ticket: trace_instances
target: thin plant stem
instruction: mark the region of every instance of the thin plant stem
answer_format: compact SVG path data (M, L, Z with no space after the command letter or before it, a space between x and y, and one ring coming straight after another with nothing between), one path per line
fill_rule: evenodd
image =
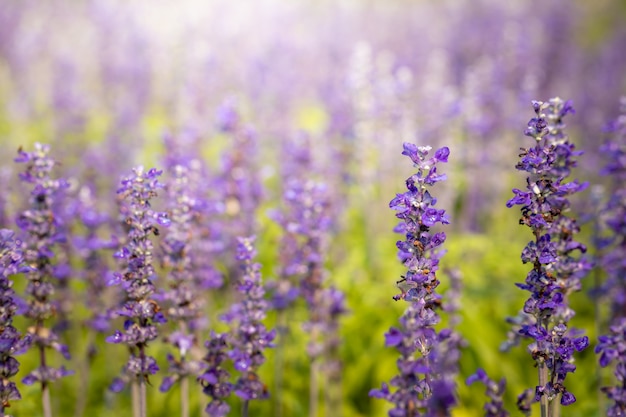
M242 417L248 417L249 400L244 400L242 406Z
M553 399L552 404L551 414L550 417L560 417L561 413L560 414L561 409L560 405L561 394L559 394Z
M140 417L139 394L139 381L137 380L133 380L131 384L131 393L132 403L133 413L133 417Z
M52 414L50 396L49 386L46 382L42 382L42 393L43 409L44 417L52 417Z
M47 381L41 381L42 398L43 416L46 417L52 417L51 403L49 389L49 385ZM41 368L44 369L46 368L46 364L45 347L42 345L39 346L40 360ZM40 328L40 324L36 327Z
M539 386L545 387L548 382L548 368L545 362L541 361L538 366L539 378ZM541 417L549 417L549 401L547 395L542 395L540 401Z
M142 417L147 417L147 406L146 402L147 398L146 393L146 384L145 377L142 376L139 381L139 416Z
M84 415L88 400L88 395L89 379L91 364L93 360L94 353L93 349L95 336L93 332L88 332L87 351L81 364L80 381L80 388L81 392L78 396L74 415L76 417L80 417Z
M187 375L186 375L181 378L181 386L180 390L181 398L181 417L189 417L189 379Z

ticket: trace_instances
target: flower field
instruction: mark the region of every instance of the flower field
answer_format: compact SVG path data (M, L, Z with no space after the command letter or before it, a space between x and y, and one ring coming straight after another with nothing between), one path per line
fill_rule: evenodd
M543 417L626 416L626 190L626 5L619 1L449 0L228 1L0 0L0 416L133 416L409 417L534 415Z

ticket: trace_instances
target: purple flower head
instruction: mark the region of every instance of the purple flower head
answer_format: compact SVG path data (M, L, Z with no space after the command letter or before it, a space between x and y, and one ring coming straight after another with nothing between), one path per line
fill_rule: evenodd
M133 170L134 174L122 180L118 193L122 198L121 209L128 232L126 242L115 254L124 271L117 276L125 293L125 299L120 307L111 311L111 315L125 317L124 332L118 330L106 339L110 343L120 343L128 345L133 353L124 368L121 380L146 379L158 370L155 359L145 354L145 347L151 341L156 339L158 334L156 324L164 323L164 317L157 302L151 298L155 290L153 282L155 275L153 264L153 245L149 237L153 235L159 235L160 231L157 225L169 225L169 218L167 214L153 211L151 207L151 201L162 187L158 179L162 172L153 168L146 172L141 166ZM113 384L111 388L119 388L119 383Z
M86 324L97 332L106 334L110 329L110 320L106 295L107 289L107 281L111 273L106 259L111 257L105 251L115 249L118 245L117 239L113 236L103 239L101 231L111 220L109 216L98 209L94 192L95 187L83 186L78 192L74 209L85 230L84 234L75 236L71 240L73 249L85 262L85 267L80 273L82 279L86 282L87 286L85 293L85 303L88 307L91 315Z
M608 192L610 197L600 210L600 219L605 238L598 262L600 266L606 273L606 280L600 289L600 293L610 304L610 319L609 333L599 336L599 342L595 349L601 367L612 366L616 382L615 386L607 386L600 388L611 401L607 416L618 416L626 413L626 391L623 383L626 379L626 302L626 287L624 277L626 272L624 236L626 235L626 189L623 184L626 177L626 96L621 99L620 115L612 124L609 140L601 147L607 161L602 173L611 179Z
M49 156L50 146L36 143L33 152L18 151L16 162L25 164L25 169L18 177L31 188L27 206L18 216L16 222L22 232L23 249L24 262L30 267L23 271L28 281L25 292L30 299L23 314L35 323L29 332L29 340L41 350L43 359L46 348L53 348L62 354L65 358L69 358L69 352L66 346L59 343L55 327L47 327L55 312L63 312L64 308L59 300L54 298L55 291L61 288L61 282L65 281L69 267L62 263L62 257L56 254L56 249L67 241L63 222L64 214L60 210L65 191L69 186L66 180L53 178L52 173L57 163ZM45 359L41 366L30 373L25 379L31 381L50 382L69 374L64 368L56 369L44 365Z
M233 305L228 313L222 319L227 322L233 324L230 341L231 347L227 354L241 375L233 387L235 394L245 400L268 398L268 394L265 385L261 383L256 373L257 369L265 362L264 350L273 346L275 331L268 332L263 322L265 318L268 305L264 298L265 293L261 282L260 265L254 262L256 251L254 245L255 237L238 238L237 253L236 257L240 264L241 272L238 289L243 298L240 302Z
M5 382L0 390L0 400L4 404L9 405L11 400L16 400L22 398L14 382L9 382L11 378L18 373L20 364L13 356L26 350L31 342L31 336L23 337L12 324L17 308L14 298L15 294L12 288L13 284L10 278L14 274L31 271L23 264L22 242L16 238L13 231L6 229L0 229L0 350L0 376Z
M229 412L230 408L225 401L230 395L233 390L233 385L229 382L230 374L223 367L223 363L227 360L228 356L227 352L228 348L227 337L223 334L217 334L212 331L209 339L205 344L207 352L203 359L204 364L203 373L197 378L203 388L203 393L209 397L210 401L205 410L207 414L212 417L223 417Z
M458 369L458 349L461 339L453 332L444 329L439 335L433 327L441 320L436 311L441 306L441 296L434 291L439 284L436 274L442 253L439 249L445 240L444 232L433 233L429 230L438 224L449 224L445 210L435 208L437 201L427 189L446 177L437 173L436 163L448 161L449 149L445 147L438 150L429 158L430 147L421 147L405 142L402 154L409 157L418 171L406 180L407 191L391 200L390 205L404 226L395 229L404 233L405 239L397 243L399 258L408 270L397 283L401 293L393 298L410 303L400 320L401 327L392 327L385 337L385 345L395 347L401 355L397 362L399 373L389 384L397 388L393 393L384 382L381 389L370 391L370 396L385 399L395 405L388 416L417 416L424 412L428 415L448 415L450 408L456 403L454 374Z
M168 291L159 294L159 298L166 303L168 316L177 330L165 338L178 352L178 359L168 358L170 377L164 379L160 390L166 390L177 381L189 375L197 375L202 369L201 362L187 357L195 341L191 331L202 327L203 311L202 289L198 280L194 276L194 241L195 223L201 212L202 204L195 196L191 164L187 165L175 163L166 167L171 179L166 185L170 224L161 243L162 263L169 270L168 281Z
M567 374L574 371L573 352L582 350L588 346L588 338L576 336L576 331L568 329L567 324L574 314L568 303L569 294L581 288L580 280L589 271L589 263L576 255L576 251L584 253L586 248L572 238L579 230L576 221L563 213L570 207L568 197L585 188L587 184L580 184L576 181L566 182L572 168L576 166L575 156L579 155L565 133L563 117L574 112L570 103L555 97L547 102L533 101L533 108L537 116L530 121L525 133L535 139L534 147L523 149L516 169L528 173L526 190L513 189L515 196L507 202L507 207L521 205L522 218L519 223L530 227L536 239L527 244L522 253L522 262L534 265L524 283L517 286L530 293L523 310L526 316L519 319L514 330L520 336L533 340L528 348L540 371L541 383L535 390L535 401L541 402L543 409L560 394L562 406L570 404L576 399L565 389L564 381ZM528 401L519 402L522 411L526 412Z
M278 280L270 286L274 307L287 308L300 294L307 302L311 310L316 310L312 303L316 293L321 287L320 272L325 255L330 230L333 224L331 216L331 199L330 190L324 183L314 180L317 168L313 163L308 135L300 134L284 145L283 154L284 163L281 175L284 179L283 188L283 205L280 211L273 212L272 217L283 229L283 235L280 246L281 267L278 274Z

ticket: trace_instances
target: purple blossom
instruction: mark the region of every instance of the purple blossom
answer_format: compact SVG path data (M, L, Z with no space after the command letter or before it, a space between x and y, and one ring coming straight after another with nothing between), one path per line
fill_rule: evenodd
M599 363L602 368L613 364L616 384L600 388L612 402L607 411L608 416L618 416L626 414L626 390L623 385L626 378L626 318L624 311L626 307L626 282L623 277L626 272L624 261L626 253L626 206L625 202L626 190L623 185L626 177L626 96L621 101L620 115L612 124L611 139L604 144L601 149L608 160L602 173L611 177L610 190L610 198L601 209L600 218L605 229L608 233L603 243L604 252L600 255L599 264L606 273L607 278L600 290L601 294L610 302L610 325L608 333L599 337L599 343L594 350L599 355Z
M530 226L536 239L528 243L522 253L522 261L534 265L524 283L516 285L531 294L524 306L524 315L515 320L517 335L509 344L515 344L518 336L529 338L533 341L528 348L539 370L539 384L535 389L535 401L540 401L542 409L547 410L554 398L560 398L561 405L570 405L576 398L566 389L564 382L566 375L576 369L573 363L573 352L585 349L589 343L588 338L568 328L567 324L575 314L568 304L568 296L581 288L580 280L590 269L589 263L575 252L585 253L585 246L573 240L573 235L580 230L575 220L565 215L565 211L570 208L569 196L585 188L587 184L580 184L576 181L565 182L575 164L574 156L580 155L569 141L564 131L565 125L562 118L573 111L571 104L555 97L547 102L532 102L536 117L531 120L525 134L535 139L535 146L522 150L517 169L528 173L526 191L513 189L515 197L507 202L507 206L521 205L522 217L519 224ZM527 412L529 395L525 395L520 403L523 412Z
M117 239L112 235L107 239L102 237L101 229L111 221L110 217L98 208L95 199L93 187L85 186L78 191L76 203L76 211L78 218L85 229L85 234L76 236L72 239L75 252L85 263L82 274L87 286L85 293L85 302L89 309L91 316L87 321L88 326L100 334L110 331L109 307L104 296L107 290L107 278L112 273L103 255L103 251L115 249L118 245Z
M10 405L11 400L21 399L21 396L14 382L9 381L18 373L20 364L13 356L24 352L31 342L30 334L24 338L13 325L13 318L18 308L14 300L15 293L12 288L13 283L9 277L18 273L28 272L30 268L25 265L22 252L22 242L16 238L13 231L6 229L0 229L0 376L2 380L0 387L0 410Z
M212 232L213 240L218 241L220 246L219 255L225 264L226 273L231 279L236 281L237 272L237 265L232 261L237 251L237 237L251 235L255 233L257 227L256 212L261 201L263 192L255 156L257 151L258 135L255 130L240 123L236 123L225 132L230 145L222 155L221 168L211 185L212 199L215 203L213 209L216 213L212 217L220 219L219 223L215 223ZM232 111L237 111L236 107L232 107ZM227 103L227 107L234 105Z
M68 183L62 179L54 179L50 176L57 163L48 155L51 147L37 143L33 152L26 152L20 149L15 162L26 164L26 169L18 175L23 182L32 186L27 208L18 215L17 224L21 228L24 244L23 253L24 261L29 267L25 274L28 282L25 292L30 298L24 315L35 323L29 332L33 343L38 349L42 360L40 366L24 378L24 381L40 381L44 390L48 383L71 373L71 371L59 370L45 365L45 348L52 348L60 352L68 360L69 352L67 347L58 341L58 336L52 328L46 326L55 315L55 312L60 310L59 303L55 298L55 282L65 277L59 273L63 269L57 264L54 249L66 241L61 216L55 210L63 196L64 190L68 188Z
M430 228L438 223L449 224L445 210L435 209L436 199L428 192L428 187L441 180L445 179L445 175L436 174L436 163L448 161L449 151L447 147L438 149L432 158L427 156L432 148L405 143L403 154L412 160L418 171L406 180L407 192L398 195L390 202L390 206L404 225L401 229L406 239L397 243L399 258L408 270L397 284L402 292L393 298L409 302L408 308L400 319L400 328L392 328L385 336L385 344L396 348L401 356L397 362L399 374L390 381L390 385L398 388L392 393L387 384L383 384L381 389L372 389L369 396L385 399L395 405L389 412L389 417L404 416L417 416L424 412L434 415L448 415L456 402L454 382L450 377L457 365L459 340L453 332L445 330L438 334L434 327L441 320L436 311L441 306L441 298L435 291L439 283L436 274L442 252L437 249L445 240L445 233L431 233ZM452 364L445 359L451 359Z
M152 280L156 279L153 263L154 248L149 236L161 234L157 225L168 226L171 222L166 213L154 211L151 207L151 201L162 187L158 179L162 172L155 169L144 171L143 167L136 167L132 175L122 180L118 193L122 199L121 209L128 232L126 242L114 255L120 261L124 272L117 273L112 283L120 285L125 292L125 298L122 304L111 312L115 316L125 318L123 331L117 330L105 340L110 343L125 344L130 348L131 357L124 367L122 375L109 388L118 393L128 381L144 382L159 369L155 359L144 353L148 343L156 339L158 334L156 325L166 322L157 302L151 298L156 289Z
M476 373L467 378L466 384L470 385L475 382L481 382L486 388L486 394L490 401L484 405L485 417L508 417L509 413L504 408L503 401L503 397L506 387L506 380L503 378L497 383L490 379L483 369L478 369Z
M263 322L265 318L268 305L264 298L265 292L261 282L260 265L253 261L256 254L254 247L255 237L238 238L237 260L240 262L241 274L238 285L238 290L243 297L241 301L232 305L229 311L221 317L223 321L231 324L233 329L230 336L230 348L228 355L241 375L233 387L235 394L245 401L268 398L269 394L264 384L260 382L257 372L258 368L265 362L264 350L272 346L275 335L274 330L268 332Z
M203 318L203 301L193 273L192 250L193 222L198 212L200 202L191 195L189 170L185 165L176 164L169 167L171 178L167 186L168 208L171 224L161 244L163 265L169 270L169 290L162 295L163 300L167 303L167 315L178 330L166 337L166 340L178 350L178 358L171 354L167 355L171 376L164 379L160 389L167 392L174 382L189 375L196 375L203 369L200 361L191 360L188 356L192 346L196 344L192 331L201 327L200 323Z
M211 398L211 399L204 411L211 417L225 417L231 409L225 401L230 395L233 389L233 385L229 382L230 374L223 368L223 364L228 358L227 350L228 350L227 336L223 334L217 334L212 331L209 339L205 344L207 352L203 359L205 365L203 374L197 378L203 388L203 393Z

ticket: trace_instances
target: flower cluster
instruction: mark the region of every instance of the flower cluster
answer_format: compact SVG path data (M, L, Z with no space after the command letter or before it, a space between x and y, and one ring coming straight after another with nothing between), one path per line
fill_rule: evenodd
M105 212L98 209L92 187L84 186L78 192L76 204L78 217L85 230L85 235L75 236L73 240L73 247L84 261L83 278L86 282L87 288L85 295L85 303L88 307L91 315L86 324L99 333L109 332L110 327L110 320L108 306L103 296L107 289L107 281L111 272L103 255L105 250L114 250L118 245L117 238L112 236L105 240L101 235L102 229L110 222L110 218Z
M626 379L626 283L624 279L626 272L624 261L626 254L626 190L623 185L626 178L626 96L621 103L621 114L611 125L612 140L605 143L602 149L608 160L602 173L611 176L610 198L600 213L602 220L611 235L602 241L601 249L608 248L598 261L608 277L602 288L602 294L611 302L609 333L600 337L598 345L595 350L600 355L599 362L601 366L605 367L614 362L614 372L617 382L616 386L602 387L603 391L613 403L609 407L607 415L612 417L626 414L626 390L624 386Z
M52 179L51 173L57 163L48 155L51 147L37 143L33 152L26 152L20 149L15 162L26 164L26 170L20 174L20 179L24 182L32 185L28 208L21 212L17 219L17 224L21 230L25 246L23 252L24 260L30 270L25 274L28 280L26 293L29 297L28 305L25 316L33 321L34 325L29 330L32 337L32 343L39 349L41 360L40 366L24 378L23 382L28 385L41 381L43 389L47 384L71 373L63 367L58 369L47 366L45 358L45 349L52 348L61 353L65 359L70 359L69 348L60 342L58 336L47 323L59 309L58 301L54 299L55 287L54 282L65 278L67 274L66 266L55 263L55 247L66 241L61 218L54 209L62 197L64 190L68 188L68 183L62 179Z
M275 337L275 330L268 331L263 323L268 307L268 303L264 298L265 291L262 285L259 264L253 261L256 254L254 247L254 237L238 238L237 258L241 267L241 274L238 285L238 290L243 298L232 306L228 312L222 316L223 321L234 325L230 337L231 348L228 353L229 358L233 361L235 369L241 373L234 386L235 394L245 401L268 398L268 391L257 375L257 370L265 361L264 350L269 347L273 347L272 343Z
M236 256L238 243L237 239L241 236L248 236L254 234L257 228L255 215L261 200L263 192L262 185L257 170L255 159L258 137L258 133L252 128L241 124L239 113L233 101L229 100L224 103L218 112L218 124L225 134L229 142L229 148L222 156L220 172L210 188L218 193L212 197L218 202L218 211L221 215L220 224L213 231L213 239L221 240L222 250L222 257L226 263L227 274L234 283L237 279L237 265L232 261Z
M205 409L205 412L212 417L225 417L231 409L225 401L231 394L233 387L229 381L230 375L228 371L224 369L222 364L228 359L227 349L228 351L227 335L211 332L210 338L205 344L207 352L203 359L205 367L203 373L198 379L203 387L203 393L212 398Z
M429 230L438 223L449 224L445 210L435 208L437 200L431 195L427 188L438 182L446 179L446 175L438 174L436 164L440 162L447 162L450 151L447 147L439 148L432 157L428 157L431 148L405 143L403 154L412 160L418 171L406 180L407 191L391 200L390 207L397 211L396 216L402 221L394 230L405 235L405 239L397 243L399 258L407 269L406 274L397 283L402 292L394 297L395 300L404 300L410 303L400 320L401 328L392 327L385 335L385 346L397 348L401 356L397 363L400 374L391 380L391 385L398 388L393 394L385 382L380 389L370 390L370 396L386 399L395 406L389 413L390 417L420 415L421 410L448 410L455 402L454 387L437 373L438 344L441 338L445 338L446 334L438 334L434 327L441 320L436 310L441 305L441 298L435 291L439 284L436 273L439 267L439 259L442 253L438 249L447 236L443 232L433 233ZM437 398L438 404L430 403L431 397ZM439 390L434 397L433 390Z
M10 405L11 400L22 399L15 383L10 380L19 372L19 363L13 356L26 350L31 341L29 335L23 337L13 325L13 318L17 309L14 297L13 282L9 279L13 274L28 272L29 268L24 265L21 243L15 236L13 231L6 229L0 229L0 378L0 412Z
M522 205L520 224L530 227L535 237L524 249L521 256L523 263L530 263L533 267L526 277L525 283L517 284L518 287L531 293L523 308L525 316L519 320L518 334L534 341L527 347L539 369L539 384L535 389L535 401L540 401L542 409L546 410L551 402L560 399L561 404L568 405L575 401L574 395L566 389L564 382L566 375L577 368L573 364L573 352L585 349L589 343L588 338L568 328L568 323L574 314L568 303L569 294L581 288L580 280L588 271L591 265L583 258L573 256L577 251L585 253L586 247L572 238L580 230L574 219L565 215L570 206L568 197L586 188L588 183L566 182L572 168L576 166L575 156L579 155L565 133L563 119L567 114L574 112L570 102L555 98L545 102L533 101L536 116L529 121L525 134L535 139L535 146L522 150L517 169L528 173L526 190L513 189L515 196L507 202L507 207Z
M486 403L484 407L486 417L508 417L509 413L504 409L503 402L503 397L506 387L506 380L503 378L497 383L489 378L483 369L478 369L476 373L467 378L466 384L469 385L475 382L480 382L486 386L486 394L490 401L491 402Z
M191 255L192 231L193 220L196 215L199 203L190 193L188 168L183 165L176 164L170 168L172 177L167 186L169 209L171 224L164 239L161 243L163 265L169 269L169 289L162 298L168 303L167 315L176 326L177 330L166 337L167 341L178 350L178 358L171 354L167 354L172 376L166 377L160 387L161 391L167 391L175 381L182 379L189 375L197 375L201 369L200 362L188 359L188 354L195 341L193 331L200 327L203 316L203 303L193 275Z
M124 332L116 330L114 334L106 338L108 343L122 343L130 347L131 356L124 368L123 376L115 379L110 388L115 392L120 392L128 381L143 383L159 369L154 358L145 354L145 349L148 343L157 338L156 324L164 323L165 319L157 302L151 298L156 289L154 285L155 273L153 263L153 244L149 238L151 234L160 235L157 225L168 226L170 221L166 213L153 211L150 202L157 194L162 185L157 178L163 173L153 168L146 172L142 167L136 167L133 175L123 180L117 193L123 198L121 210L128 230L127 242L113 255L125 266L123 272L115 272L108 284L121 286L125 292L125 299L122 305L113 311L113 315L124 317Z

